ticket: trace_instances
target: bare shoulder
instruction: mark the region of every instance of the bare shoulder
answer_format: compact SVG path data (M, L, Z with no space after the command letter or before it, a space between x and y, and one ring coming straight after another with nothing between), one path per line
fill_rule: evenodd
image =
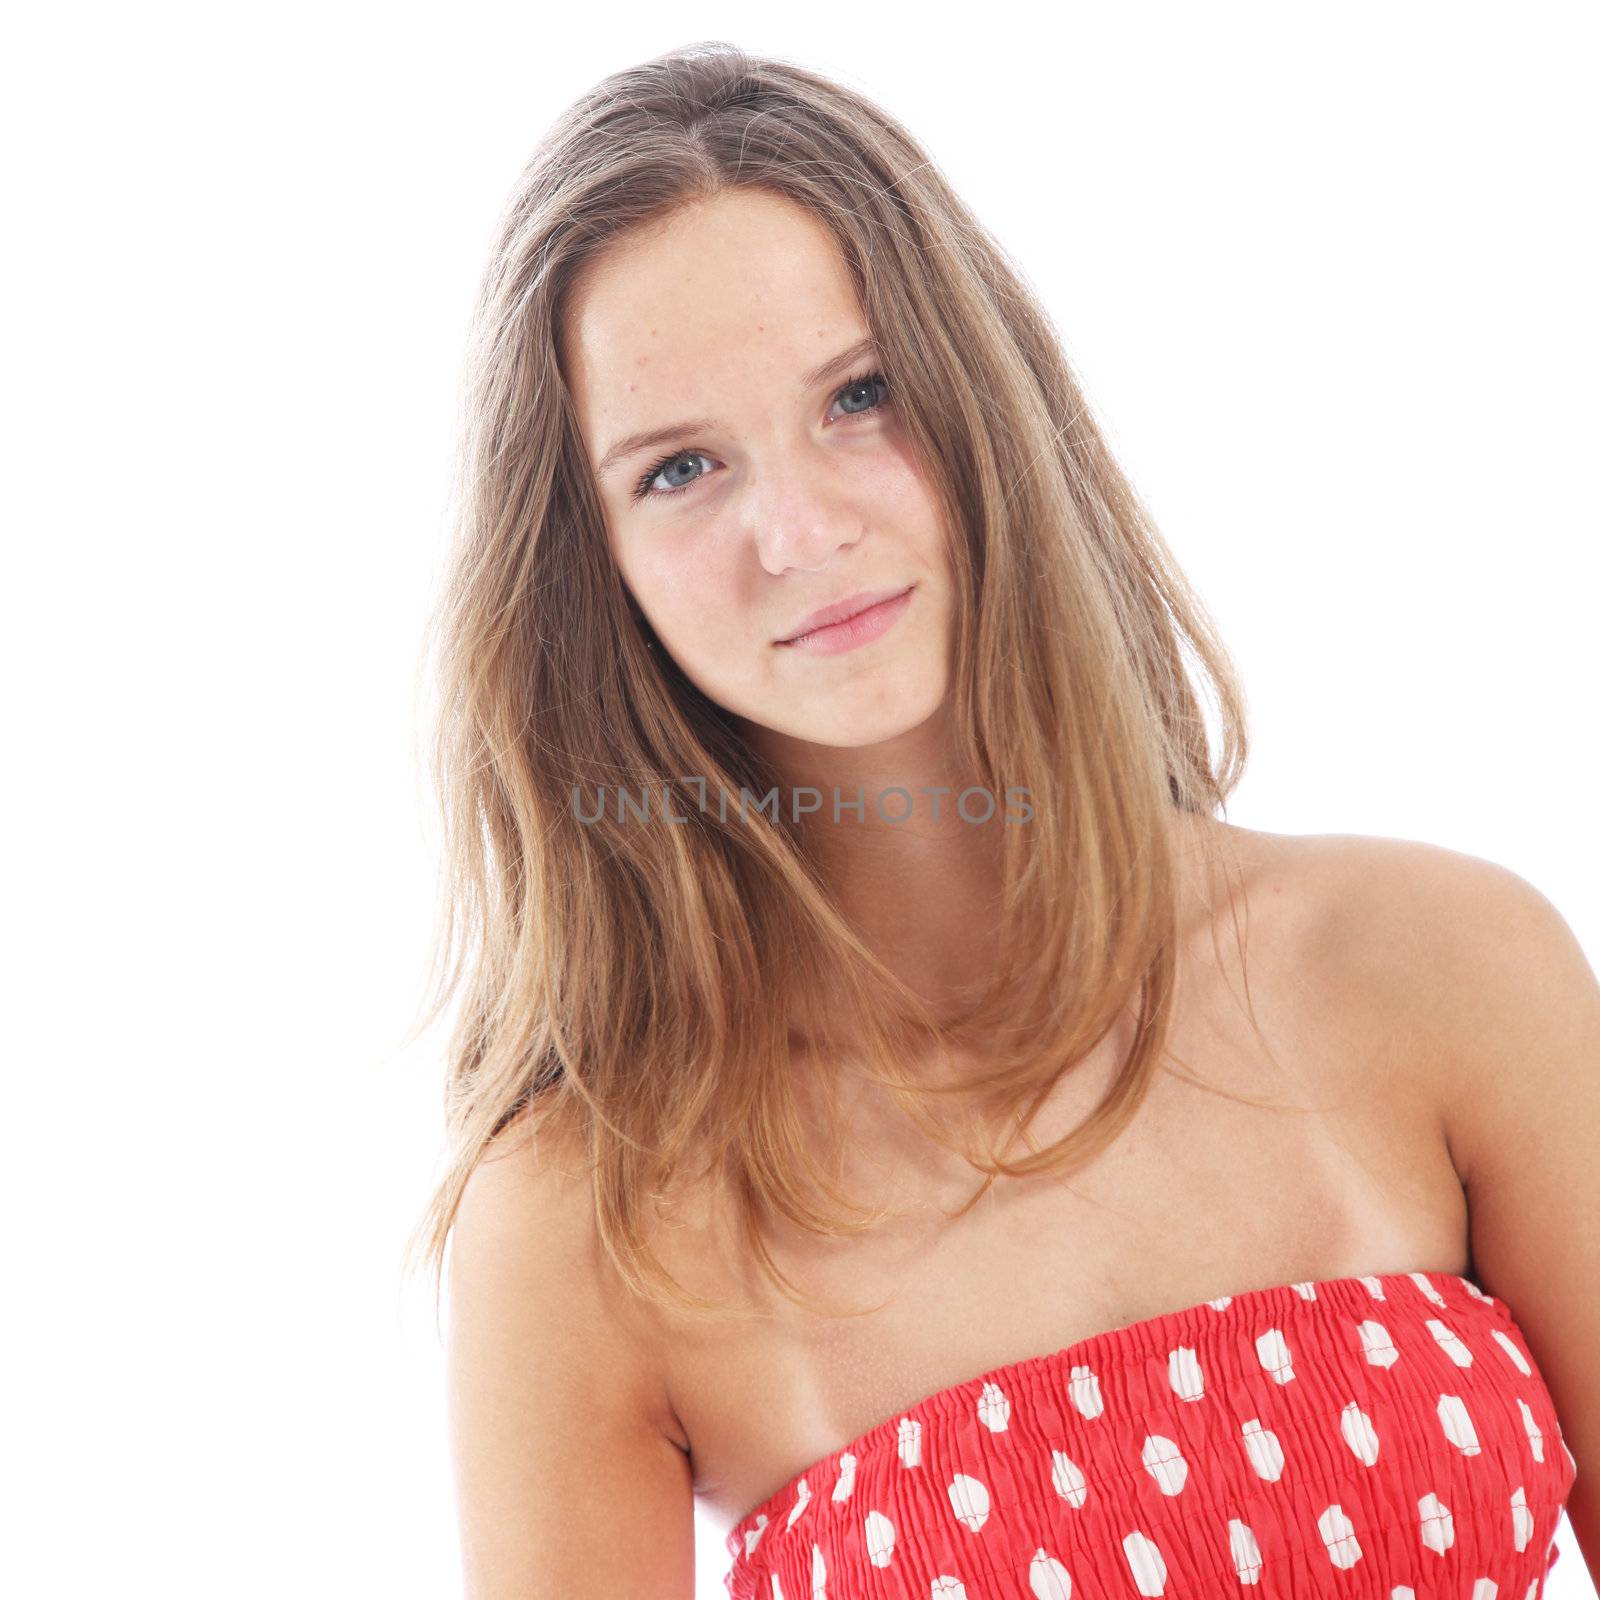
M1493 861L1423 841L1353 834L1286 835L1214 823L1240 868L1252 899L1287 894L1296 928L1308 943L1297 954L1315 954L1349 972L1409 992L1415 1005L1430 999L1410 988L1418 976L1444 980L1466 976L1471 963L1502 953L1508 932L1524 935L1565 926L1549 900L1526 879Z
M1292 836L1229 828L1253 881L1252 894L1290 891L1297 910L1296 958L1316 964L1336 994L1371 1018L1375 1037L1386 1041L1388 1063L1417 1073L1437 1098L1457 1172L1466 1184L1478 1149L1493 1127L1507 1063L1544 1052L1538 1036L1553 1027L1573 1029L1593 1003L1593 976L1573 931L1550 899L1522 875L1492 860L1423 841L1351 834Z
M1578 937L1550 896L1517 872L1483 857L1415 841L1355 836L1324 836L1263 847L1299 865L1330 965L1384 1018L1395 1056L1428 1089L1467 1201L1472 1279L1511 1308L1553 1400L1561 1439L1578 1470L1566 1511L1591 1574L1600 1573L1600 1496L1593 1464L1600 1458L1600 1253L1600 1162L1600 983Z
M669 1432L659 1347L614 1277L595 1224L588 1176L571 1141L521 1121L502 1130L481 1155L468 1179L451 1236L449 1263L448 1409L467 1595L476 1600L607 1592L688 1596L693 1585L693 1500L689 1459ZM609 1530L598 1546L592 1536L597 1525Z
M1505 971L1508 953L1541 944L1572 944L1571 932L1550 900L1526 878L1492 860L1423 841L1363 835L1318 835L1282 840L1281 850L1299 865L1325 954L1351 972L1364 974L1375 990L1388 988L1419 1023L1448 1021L1486 976Z
M621 1283L599 1236L589 1164L577 1137L565 1125L522 1112L491 1139L469 1175L451 1238L451 1279L491 1273L503 1297L525 1290L543 1300L551 1287L559 1284L567 1322L587 1348L606 1351L614 1394L622 1396L670 1436L678 1431L665 1403L662 1359L653 1320Z

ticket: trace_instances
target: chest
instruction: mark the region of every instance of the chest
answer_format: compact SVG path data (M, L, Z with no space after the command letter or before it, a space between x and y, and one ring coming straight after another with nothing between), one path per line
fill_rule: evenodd
M668 1389L690 1453L699 1508L725 1527L815 1461L925 1396L1010 1362L1056 1351L1095 1333L1258 1287L1365 1274L1469 1270L1466 1199L1442 1135L1434 1096L1406 1077L1350 1010L1301 993L1293 1005L1268 1002L1261 1036L1192 1001L1176 1016L1167 1061L1130 1125L1105 1149L1071 1174L999 1179L968 1213L956 1218L981 1176L945 1151L863 1135L863 1161L847 1175L846 1192L864 1201L904 1204L906 1216L862 1237L828 1240L778 1227L773 1259L802 1288L848 1316L820 1316L793 1305L743 1261L714 1276L682 1254L668 1263L704 1292L733 1296L746 1313L730 1321L685 1319L669 1338ZM1072 1071L1032 1127L1038 1145L1077 1128L1108 1086L1128 1042L1122 1034ZM1269 1102L1255 1106L1188 1081L1184 1064L1216 1088Z

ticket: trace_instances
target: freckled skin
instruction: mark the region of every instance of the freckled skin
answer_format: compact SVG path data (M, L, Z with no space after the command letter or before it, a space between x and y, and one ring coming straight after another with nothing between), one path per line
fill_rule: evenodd
M626 584L667 652L703 693L742 720L751 738L807 764L807 782L858 782L856 769L815 764L814 746L898 756L914 782L942 740L942 713L950 681L951 582L938 509L910 453L888 388L881 408L867 414L873 389L839 397L847 374L802 393L801 374L869 333L833 237L806 210L778 197L745 192L693 206L665 224L624 240L576 287L564 340L565 367L592 465L623 435L693 417L717 418L722 425L628 457L600 485L610 549ZM773 645L813 609L862 591L903 588L916 588L899 622L881 638L840 656L820 656ZM670 450L687 452L641 504L630 496L641 474Z
M870 334L842 255L824 226L789 200L747 192L721 196L617 242L575 287L563 336L564 367L591 466L626 436L695 419L719 419L626 459L598 484L609 547L622 579L661 643L688 679L725 710L778 777L783 813L796 819L804 787L808 843L842 913L893 972L938 1007L968 1001L987 982L996 947L1005 796L978 827L961 821L952 797L979 779L963 768L952 732L953 585L941 511L913 456L890 389L846 390L846 381L881 369L870 356L806 392L805 375ZM828 656L775 645L815 610L862 592L892 591L915 586L893 627L850 651ZM678 463L639 504L630 492L670 452ZM933 815L932 790L945 790L942 813Z

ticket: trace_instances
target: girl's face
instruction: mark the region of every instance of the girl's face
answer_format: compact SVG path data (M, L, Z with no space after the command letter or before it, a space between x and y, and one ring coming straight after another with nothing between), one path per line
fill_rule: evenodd
M618 243L576 290L564 338L564 365L604 512L610 549L628 590L679 668L711 701L759 728L825 746L856 747L883 742L927 721L944 703L950 673L951 583L940 513L913 461L841 257L826 229L803 208L766 192L736 191L690 207L664 225ZM805 643L788 643L822 607L853 609L889 595L899 597Z

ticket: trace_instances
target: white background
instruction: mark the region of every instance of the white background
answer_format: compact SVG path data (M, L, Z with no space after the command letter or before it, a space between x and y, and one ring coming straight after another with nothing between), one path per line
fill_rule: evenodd
M1045 297L1105 427L1236 653L1250 696L1255 757L1229 820L1285 833L1350 832L1422 839L1504 863L1550 895L1593 955L1600 947L1595 821L1596 366L1596 14L1590 5L1062 5L1026 23L1013 7L482 6L37 7L12 28L5 75L5 678L8 695L5 1214L10 1224L1 1588L17 1596L458 1596L439 1345L426 1292L397 1282L397 1252L436 1171L441 1032L399 1049L417 1001L433 908L432 821L414 750L419 633L440 565L450 430L465 323L499 206L550 119L601 75L699 38L787 55L865 90L908 124ZM1592 1593L1565 1523L1556 1600ZM721 1595L721 1531L702 1527L703 1594Z

